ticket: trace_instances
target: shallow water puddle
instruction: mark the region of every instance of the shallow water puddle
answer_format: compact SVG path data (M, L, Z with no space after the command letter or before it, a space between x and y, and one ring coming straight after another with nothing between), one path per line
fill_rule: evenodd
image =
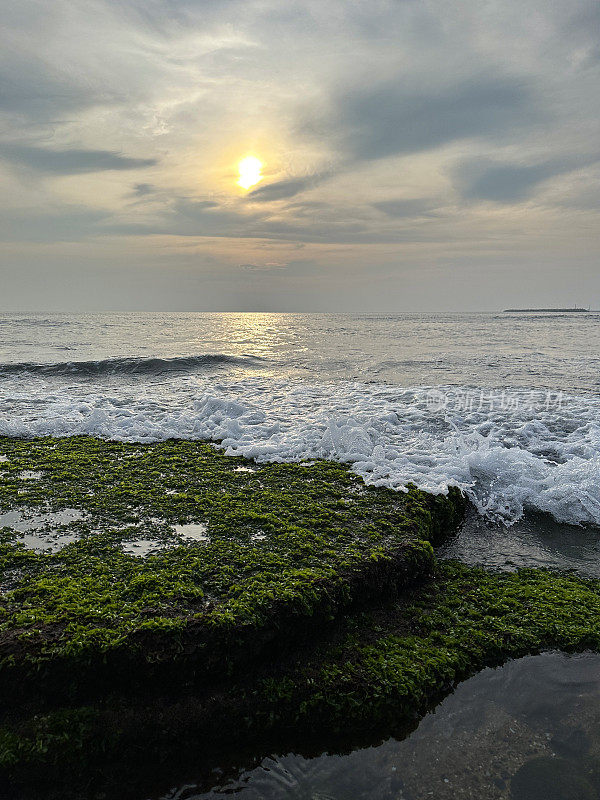
M173 526L177 535L187 540L202 542L209 542L209 537L207 534L208 526L203 523L193 523L189 524L174 525Z
M155 525L167 526L172 532L176 533L179 539L173 539L169 541L162 539L137 539L121 543L122 550L131 555L139 557L145 557L160 550L170 547L175 547L181 544L180 539L198 542L208 542L209 540L207 533L208 526L203 523L196 523L172 525L168 521L157 518L150 518L149 522Z
M29 508L16 509L0 514L0 527L9 527L17 531L22 532L54 526L63 526L74 522L83 520L87 514L77 509L69 508L54 512L42 512Z
M268 756L255 768L242 773L234 780L214 785L214 775L205 785L188 783L160 796L162 800L198 800L233 795L240 800L302 800L306 798L334 800L474 800L565 800L569 798L592 800L600 795L600 655L567 656L559 653L548 653L511 662L499 669L487 669L462 684L419 724L415 731L402 741L390 739L379 746L356 750L346 755L327 755L307 759L299 755Z
M81 538L78 534L69 533L55 532L56 533L38 534L29 533L24 535L21 540L24 545L29 549L44 552L58 552L68 544L77 541Z
M66 545L81 538L81 533L62 529L73 523L86 519L86 514L78 509L68 508L55 512L45 511L41 513L37 509L27 508L16 509L0 514L0 528L7 527L23 535L19 539L26 548L44 552L58 552Z
M130 555L141 557L145 557L158 550L164 547L164 543L155 539L138 539L130 542L122 542L121 546L124 552Z

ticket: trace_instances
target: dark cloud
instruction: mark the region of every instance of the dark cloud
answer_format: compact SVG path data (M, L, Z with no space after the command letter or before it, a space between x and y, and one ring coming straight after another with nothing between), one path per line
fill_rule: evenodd
M66 114L94 104L98 99L90 87L81 86L73 76L65 75L36 58L26 58L19 54L15 54L5 51L0 62L0 112L9 113L32 120L37 123L57 120Z
M219 204L217 202L210 200L197 200L195 201L181 198L176 201L176 211L184 216L194 219L199 216L203 216L205 211L208 209L215 209L219 208Z
M289 198L294 196L305 189L307 186L307 179L290 179L288 180L283 180L262 186L250 192L247 197L251 200L256 201L266 202Z
M572 38L576 47L581 51L583 66L595 66L600 60L600 6L596 0L577 7L576 5L565 29L566 35Z
M437 231L394 229L383 230L363 220L351 210L346 213L333 209L331 214L326 216L316 213L311 217L289 216L285 219L275 218L268 213L246 213L235 207L221 207L210 203L179 200L172 206L159 213L153 222L121 222L111 218L96 228L95 235L101 234L122 236L152 236L156 235L237 239L259 239L300 243L368 243L426 241L436 241L441 237Z
M306 190L314 187L329 177L329 173L322 173L324 174L305 176L307 177L285 179L269 184L263 185L252 191L246 197L252 201L267 202L290 198Z
M134 185L132 195L138 197L142 197L150 195L155 193L155 188L153 184L145 183L139 183Z
M589 165L598 160L598 155L588 157L582 156L574 158L548 160L537 164L518 164L497 162L487 159L470 161L462 164L456 169L454 174L456 186L464 198L471 201L484 200L508 204L522 201L531 198L540 184L555 177Z
M350 91L334 99L332 117L334 133L344 141L348 150L360 159L375 159L427 150L465 138L500 135L540 120L541 114L532 91L525 81L508 77L486 77L472 78L450 87L426 88L419 91L410 90L401 77L384 83Z
M243 238L257 238L253 232L257 224L264 223L264 217L256 214L242 213L234 207L221 206L212 200L191 200L187 198L176 198L156 213L155 220L151 223L124 222L113 219L103 228L104 232L113 235L137 235L141 236L164 235Z
M34 146L10 144L0 145L0 157L13 163L24 167L42 172L61 175L72 175L102 171L119 170L134 170L157 165L157 159L136 158L124 156L114 151L74 149L62 150L50 149Z

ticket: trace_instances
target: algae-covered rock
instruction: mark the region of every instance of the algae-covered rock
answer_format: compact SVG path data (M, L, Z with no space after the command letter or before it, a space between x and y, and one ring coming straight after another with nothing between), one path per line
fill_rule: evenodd
M292 748L309 737L312 747L349 746L405 731L459 682L483 667L547 649L600 651L600 582L536 569L503 574L450 562L436 565L431 544L459 520L464 501L458 492L436 498L412 488L405 494L367 487L345 467L328 462L258 465L231 458L205 444L173 441L152 445L109 443L83 437L59 440L1 440L0 514L11 514L1 531L0 562L4 584L0 614L0 797L30 796L88 798L91 784L108 797L139 798L143 783L166 780L182 765L214 760L216 753L262 741L265 747ZM42 551L25 546L24 536L40 537L31 523L43 517L52 546ZM513 779L514 793L534 780L526 771ZM595 787L595 766L582 779ZM132 546L143 541L147 556ZM56 511L64 522L51 522Z
M400 738L418 723L421 716L460 682L485 666L501 664L507 659L547 649L600 651L600 582L538 570L498 573L454 563L440 564L432 581L410 590L397 600L366 611L345 615L310 647L257 666L254 672L234 678L225 685L184 691L180 686L141 696L112 693L88 706L58 708L41 713L36 707L5 718L0 727L0 778L4 775L10 787L33 787L31 797L84 798L90 777L114 799L139 798L145 785L166 787L191 769L197 772L249 747L255 754L259 742L264 752L294 750L318 752L378 742L392 735ZM597 787L597 762L591 757L584 762L586 782ZM49 780L56 789L55 796L46 792ZM35 794L36 783L46 791Z
M184 683L210 675L222 678L276 646L306 637L344 609L391 593L430 574L434 558L430 542L459 521L465 503L458 490L438 498L412 488L405 493L367 486L345 466L327 461L293 464L258 464L227 456L213 446L198 442L170 441L148 445L105 442L87 436L61 439L0 439L0 452L5 456L0 473L0 567L4 590L0 598L0 701L15 704L36 693L43 699L89 695L120 685L146 685L148 681Z

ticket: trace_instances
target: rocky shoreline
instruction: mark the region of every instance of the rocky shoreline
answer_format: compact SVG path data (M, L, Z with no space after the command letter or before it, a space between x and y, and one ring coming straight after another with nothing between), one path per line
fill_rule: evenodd
M8 797L137 798L190 764L210 763L233 752L254 752L260 742L307 748L344 747L411 729L423 713L462 680L487 665L547 649L600 651L600 583L541 570L496 573L451 562L438 565L431 546L457 527L466 505L458 490L436 497L412 488L406 493L371 487L338 463L260 464L228 457L211 445L176 440L148 445L105 442L85 436L60 439L0 439L0 520L10 512L13 526L0 523L2 582L0 644L0 790ZM57 525L51 515L74 509L80 516Z

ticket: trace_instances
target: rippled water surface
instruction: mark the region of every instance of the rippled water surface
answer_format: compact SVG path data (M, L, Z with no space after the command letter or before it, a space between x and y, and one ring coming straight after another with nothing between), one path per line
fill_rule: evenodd
M404 386L440 384L557 389L568 391L596 391L600 378L600 314L416 314L318 314L134 313L130 314L46 315L0 314L0 374L7 365L51 365L85 362L108 362L92 374L144 371L134 360L153 359L182 359L181 370L219 367L218 356L234 357L230 366L245 368L244 359L250 357L250 368L266 374L385 382ZM197 357L207 357L205 362L192 363ZM157 363L155 371L162 372L165 366ZM263 360L256 365L251 358Z
M358 749L346 755L324 754L310 759L294 753L266 756L256 767L219 780L217 771L199 783L191 780L161 796L161 800L205 800L227 796L247 800L463 800L595 800L600 794L600 656L589 654L576 656L548 653L511 662L498 669L487 669L465 682L420 722L415 731L402 741L390 739L377 746Z
M436 550L438 557L445 559L456 559L472 565L479 565L496 569L513 571L522 567L540 567L573 572L584 577L600 578L600 529L594 526L583 528L558 523L550 516L531 513L527 514L510 528L487 520L471 509L455 536Z

